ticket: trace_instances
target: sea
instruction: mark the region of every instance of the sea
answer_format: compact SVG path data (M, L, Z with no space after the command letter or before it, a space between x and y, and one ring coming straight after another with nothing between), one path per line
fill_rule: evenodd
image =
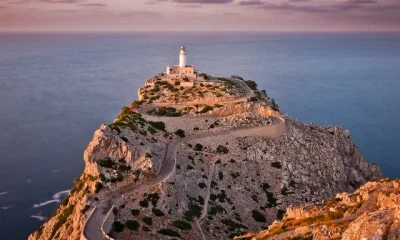
M87 33L78 32L58 33L12 33L2 32L0 38L0 237L5 240L26 239L57 207L72 185L72 179L81 175L84 166L83 153L94 132L102 123L111 123L122 107L137 99L137 91L146 79L165 71L167 65L177 64L180 45L186 45L188 64L193 64L202 72L217 76L238 75L257 82L260 89L265 89L268 95L274 98L284 113L305 123L311 122L322 125L340 125L350 130L352 138L361 151L370 162L379 164L386 177L400 177L400 163L398 153L400 142L400 33L285 33L217 32Z

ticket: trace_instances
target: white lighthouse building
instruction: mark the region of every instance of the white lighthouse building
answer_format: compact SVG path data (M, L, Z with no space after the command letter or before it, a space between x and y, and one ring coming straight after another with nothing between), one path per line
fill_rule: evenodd
M185 67L186 65L186 50L184 46L182 46L180 51L179 58L180 59L179 62L179 67Z
M196 78L197 76L196 70L194 66L192 65L187 65L186 58L187 54L185 46L181 46L179 54L179 65L169 66L167 66L166 73L170 78L181 78L185 77Z

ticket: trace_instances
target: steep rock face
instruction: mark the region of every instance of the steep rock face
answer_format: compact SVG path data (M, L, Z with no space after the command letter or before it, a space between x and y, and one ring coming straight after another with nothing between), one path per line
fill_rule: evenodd
M286 134L275 141L250 141L243 144L243 149L247 151L247 159L254 160L260 159L268 163L274 162L278 162L282 165L280 186L284 190L291 195L291 199L285 203L288 205L295 205L306 202L313 202L331 197L337 192L346 191L351 191L368 181L380 179L382 175L378 166L368 162L362 155L351 139L350 134L348 130L344 130L340 127L322 127L311 124L306 125L286 117Z
M396 240L400 239L400 180L383 179L379 181L367 183L352 193L343 193L337 194L335 198L312 205L290 208L282 220L274 222L268 229L257 234L249 234L235 239L291 239L295 238L300 239L341 239L345 240L364 239L368 239L381 240L385 239Z
M164 156L165 148L165 144L161 142L152 142L150 145L151 138L147 135L137 133L126 127L112 128L107 125L102 125L95 133L84 153L85 168L80 178L74 180L74 186L53 215L36 231L29 236L29 240L47 239L74 240L80 239L83 228L88 216L96 203L108 194L104 191L97 193L101 189L112 189L125 186L128 183L144 181L145 178L151 176L150 173L159 171ZM135 170L134 178L132 178L131 169ZM98 160L106 160L101 163ZM101 187L95 185L100 183Z
M102 125L95 133L93 138L84 152L85 168L86 173L98 176L99 174L99 167L96 161L104 159L110 159L114 161L117 161L121 159L125 160L133 169L140 169L144 171L152 168L156 173L160 170L164 150L165 152L165 144L156 142L157 143L146 144L144 143L152 141L147 137L145 137L135 132L128 128L123 128L113 129L106 125ZM152 153L152 159L144 158L145 152Z
M378 166L368 163L351 140L349 132L339 127L323 127L310 124L306 125L286 117L286 133L276 139L252 136L244 137L236 137L232 135L216 136L190 141L179 149L176 169L167 182L159 184L157 188L132 197L135 201L128 200L121 203L122 208L115 219L122 223L134 219L141 224L145 224L140 219L147 217L153 218L153 223L147 231L135 231L135 236L145 239L152 239L156 236L161 237L158 233L160 229L171 229L179 233L183 239L200 238L198 226L194 219L204 217L198 222L207 239L225 239L242 234L247 231L259 231L282 215L288 206L314 202L333 197L337 192L351 191L368 181L380 179L382 175ZM154 216L152 206L144 207L139 204L149 198L148 196L157 196L157 200L153 206L165 214L160 217ZM192 228L183 231L171 226L174 220L185 220L192 224ZM127 239L128 231L110 233L117 239ZM134 217L130 214L130 209L140 209L140 214ZM296 211L298 216L302 216L305 210ZM220 120L226 125L230 120ZM223 127L222 123L213 129ZM202 146L201 151L196 145ZM236 124L236 119L230 124Z

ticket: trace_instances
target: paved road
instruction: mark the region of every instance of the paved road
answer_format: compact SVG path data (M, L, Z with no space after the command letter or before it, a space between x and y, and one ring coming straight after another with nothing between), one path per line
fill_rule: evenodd
M174 171L175 167L177 152L180 144L185 142L203 138L225 135L231 134L235 136L261 136L278 137L285 132L285 124L283 118L273 117L273 123L265 126L242 128L235 130L227 130L219 132L199 134L190 136L176 140L168 144L163 163L163 165L158 176L145 183L135 186L128 186L123 189L112 191L109 194L105 199L99 201L96 208L91 215L83 229L83 233L84 237L81 239L97 240L108 239L102 232L102 225L107 216L109 211L114 204L121 200L122 195L126 197L142 191L156 184L166 181ZM242 81L235 79L228 79L239 84L245 92L243 96L233 101L244 101L249 97L253 96L253 91ZM147 110L142 114L146 114ZM153 105L152 108L157 107Z

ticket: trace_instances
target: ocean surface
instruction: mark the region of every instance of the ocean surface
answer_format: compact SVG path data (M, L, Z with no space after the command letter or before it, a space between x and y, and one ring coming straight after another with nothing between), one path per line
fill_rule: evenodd
M188 64L193 64L202 71L217 76L239 75L255 81L275 99L283 112L306 123L311 122L319 124L340 125L351 131L353 140L370 162L379 163L386 177L400 177L400 163L398 153L400 141L400 34L390 33L304 33L300 34L278 33L24 33L0 33L0 235L3 240L26 239L29 234L41 225L43 220L54 211L71 186L74 177L79 177L84 167L83 152L96 129L103 123L110 123L123 105L127 105L137 98L137 90L146 79L165 70L166 65L177 64L179 48L183 43L188 48Z

